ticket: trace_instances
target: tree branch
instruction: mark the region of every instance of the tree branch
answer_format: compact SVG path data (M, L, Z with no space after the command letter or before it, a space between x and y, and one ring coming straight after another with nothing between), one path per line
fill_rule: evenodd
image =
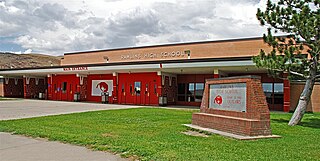
M303 77L307 79L310 77L308 76L306 76L301 73L296 72L292 71L289 70L289 73L299 76Z
M295 75L300 76L307 79L310 77L308 76L306 76L301 73L296 72L292 71L289 70L288 72ZM280 69L270 68L266 68L264 69L271 70L272 70L280 72L284 72L284 70Z
M320 78L320 74L315 76L314 75L314 79Z

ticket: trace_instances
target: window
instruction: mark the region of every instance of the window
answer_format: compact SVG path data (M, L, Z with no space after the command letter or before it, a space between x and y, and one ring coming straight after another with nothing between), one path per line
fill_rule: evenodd
M178 101L196 102L201 102L202 100L204 89L204 83L179 83L178 86Z
M284 93L283 88L283 83L274 83L274 104L283 104L283 91Z
M154 94L157 94L157 84L154 84Z
M123 94L125 90L124 88L124 84L122 84L122 87L121 90Z
M201 102L202 100L204 89L204 83L196 83L195 86L195 102Z
M195 83L190 83L188 84L187 97L187 101L190 102L194 102L195 100L194 95L195 87Z
M183 83L179 83L178 86L178 101L186 101L185 95L186 96L185 84Z
M269 105L278 104L283 104L283 83L264 83L262 84L263 88L266 98L267 102Z
M264 92L266 97L267 103L272 104L272 95L273 87L273 83L264 83L262 84Z
M4 79L2 78L0 78L0 83L2 83Z
M148 84L146 84L145 93L146 95L148 92Z
M66 93L67 87L67 82L63 82L62 84L62 88L61 89L63 93Z
M130 84L130 94L133 94L132 84Z
M274 83L274 93L278 93L283 94L283 83Z
M135 94L138 96L140 96L141 88L141 82L134 82L134 87L135 85L134 91L135 89Z

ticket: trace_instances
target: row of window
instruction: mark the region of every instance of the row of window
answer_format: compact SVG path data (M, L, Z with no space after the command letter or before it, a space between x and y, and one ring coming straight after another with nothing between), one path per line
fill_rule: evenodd
M62 88L58 87L58 89L56 84L54 84L54 88L56 91L60 91L61 89L62 93L66 93L67 89L67 82L62 82L61 87ZM68 89L72 89L72 84L70 84L70 88ZM77 88L77 85L75 85L75 88Z
M178 83L178 101L191 102L201 102L203 95L204 87L204 83Z
M178 83L178 101L191 102L201 102L203 95L204 87L204 83ZM283 87L283 83L264 83L262 84L264 92L266 96L267 102L270 104L283 104L283 91L284 93Z
M204 87L204 83L178 83L178 101L189 102L201 102L203 95ZM266 96L267 102L270 104L283 104L283 91L284 93L283 87L283 83L262 83L263 89ZM140 95L141 91L141 82L134 82L134 92L133 89L132 84L130 84L130 93L133 94L133 92L138 96ZM57 88L55 83L53 88L59 91L61 90L64 94L66 92L67 88L67 82L62 82L62 84L61 88ZM157 91L157 86L158 85L154 84L154 92L156 95ZM126 91L125 90L124 83L122 86L122 92ZM148 89L148 84L146 84L146 87L145 92L149 92ZM71 84L70 85L70 89L72 89Z
M262 83L263 89L266 96L266 101L267 99L268 104L283 104L283 94L284 92L283 83Z
M134 94L138 96L140 96L141 92L141 82L134 82L134 90L133 92L133 87L131 83L129 89L130 90L130 94ZM157 86L158 85L154 84L154 88L153 91L154 89L154 94L157 94ZM149 92L149 84L146 84L145 93ZM122 89L121 90L123 94L125 91L125 87L123 83L122 85Z

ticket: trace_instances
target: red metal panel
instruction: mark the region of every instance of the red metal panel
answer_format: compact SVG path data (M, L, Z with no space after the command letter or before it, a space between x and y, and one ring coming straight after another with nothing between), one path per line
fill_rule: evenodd
M121 104L134 104L153 105L158 105L158 97L161 93L161 76L158 76L157 73L153 72L151 73L119 73L118 76L118 103ZM141 82L140 92L139 96L135 91L135 82ZM146 88L148 85L148 89Z
M284 86L284 100L283 111L285 112L289 112L290 110L290 82L287 78L286 80L283 80Z
M47 91L47 99L52 100L53 98L52 99L53 93L52 78L53 80L52 76L49 77L47 77L48 90Z
M74 93L79 92L80 92L80 88L77 87L79 87L80 79L75 74L71 75L52 75L52 81L51 88L52 88L51 92L52 100L72 101L73 101L73 97ZM62 91L63 83L66 82L66 90L64 91Z
M101 102L101 96L93 96L91 95L92 91L92 80L113 80L113 86L115 86L116 82L115 82L113 77L112 74L96 74L94 75L88 75L87 77L88 81L88 85L87 87L88 91L87 96L87 101L97 102ZM113 97L109 97L109 102L112 103L112 99L115 95L115 91L114 89L112 95Z

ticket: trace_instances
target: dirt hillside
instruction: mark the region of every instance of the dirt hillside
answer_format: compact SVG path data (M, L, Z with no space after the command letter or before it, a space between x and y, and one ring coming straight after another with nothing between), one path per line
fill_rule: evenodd
M62 57L51 56L47 55L37 54L21 54L5 53L1 53L0 51L0 69L20 68L36 67L55 66L59 66Z

